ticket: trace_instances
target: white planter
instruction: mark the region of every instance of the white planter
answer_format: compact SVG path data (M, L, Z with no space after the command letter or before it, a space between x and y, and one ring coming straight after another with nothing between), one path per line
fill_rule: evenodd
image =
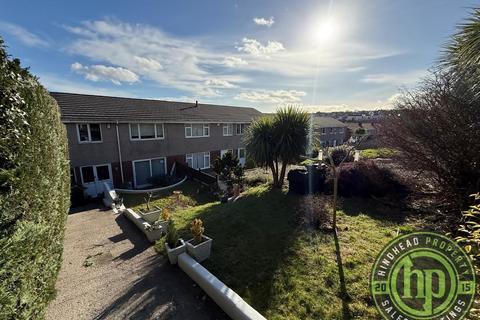
M180 244L181 245L174 248L170 248L168 244L169 243L165 243L165 247L167 252L168 258L171 264L177 264L178 258L179 255L186 252L186 245L183 239L179 239Z
M186 242L187 252L188 254L194 258L197 262L201 262L205 260L210 256L212 243L212 239L206 236L202 236L203 241L199 244L197 245L193 245L193 243L194 239L191 239Z
M146 221L151 224L155 223L159 218L162 210L156 210L145 213L139 212L142 218Z
M162 221L159 221L156 223L162 227L162 231L165 235L168 231L168 220L160 220Z

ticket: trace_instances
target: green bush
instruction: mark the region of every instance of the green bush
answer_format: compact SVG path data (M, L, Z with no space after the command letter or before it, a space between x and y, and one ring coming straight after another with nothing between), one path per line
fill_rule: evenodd
M335 147L330 150L331 156L333 161L335 165L339 165L342 161L345 158L344 162L351 162L355 159L354 158L353 152L349 152L349 151L346 147L340 146L339 147Z
M54 288L62 257L64 225L69 207L70 187L68 152L65 129L60 120L58 105L49 94L27 70L22 68L19 61L10 59L0 37L0 275L0 319L34 319L43 318L45 309L55 292Z

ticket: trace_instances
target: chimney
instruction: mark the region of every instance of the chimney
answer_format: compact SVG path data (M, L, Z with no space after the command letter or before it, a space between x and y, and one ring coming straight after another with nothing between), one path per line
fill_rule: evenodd
M198 105L198 100L196 100L195 106L197 109Z

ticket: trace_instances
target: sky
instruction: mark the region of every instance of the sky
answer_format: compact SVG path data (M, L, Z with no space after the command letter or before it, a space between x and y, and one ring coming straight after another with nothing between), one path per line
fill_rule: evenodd
M284 105L302 106L311 111L371 110L390 107L402 88L413 88L439 60L442 48L479 1L439 0L356 0L346 1L316 0L276 1L240 0L161 0L31 1L3 1L0 13L0 36L4 38L10 55L21 59L49 90L56 91L193 102L255 107L264 112L271 112Z

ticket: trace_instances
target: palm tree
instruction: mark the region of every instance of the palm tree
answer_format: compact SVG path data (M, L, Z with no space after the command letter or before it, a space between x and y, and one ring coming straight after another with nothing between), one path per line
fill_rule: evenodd
M452 41L447 45L445 54L441 59L444 64L455 68L456 69L468 69L473 68L477 69L480 65L480 8L474 9L470 18L465 22L459 26L459 32L455 35L453 37Z
M284 181L287 166L298 161L301 155L305 154L309 124L309 114L297 108L291 107L279 108L273 118L269 117L262 117L253 122L248 128L244 139L247 153L258 165L270 168L273 178L273 183L274 187L281 188Z
M281 187L284 181L287 165L297 163L300 159L300 155L305 155L307 144L307 139L310 115L298 108L290 107L278 109L274 119L274 135L277 153L282 164L280 175L278 181L278 186Z
M246 151L249 157L253 159L257 165L270 168L273 178L273 184L278 185L278 157L275 152L274 139L274 127L272 119L268 117L262 117L255 120L248 128L245 134L244 138Z

